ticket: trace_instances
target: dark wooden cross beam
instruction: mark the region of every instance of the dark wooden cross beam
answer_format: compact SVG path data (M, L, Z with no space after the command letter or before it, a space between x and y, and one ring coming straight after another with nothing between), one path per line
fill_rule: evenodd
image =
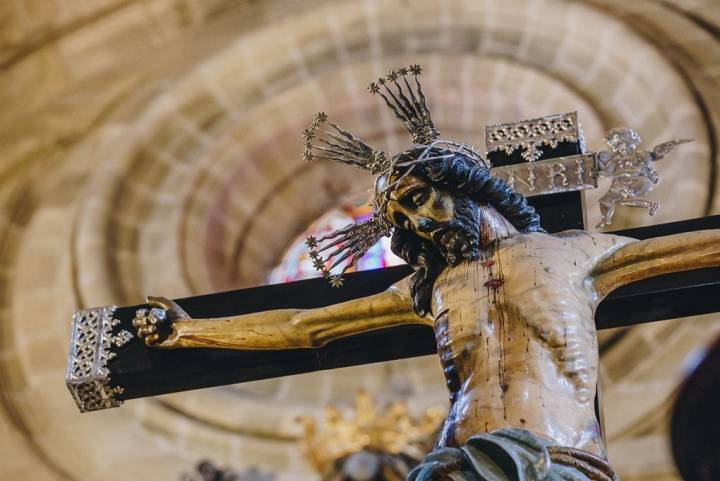
M148 305L88 310L75 313L70 359L68 364L67 383L82 412L117 406L125 400L182 391L431 354L437 352L432 328L416 325L397 327L350 337L333 342L322 348L263 351L244 351L200 348L171 350L148 349L134 333L132 322L136 310ZM535 196L530 199L541 214L544 226L550 233L584 226L580 193L576 190L594 186L594 179L589 177L591 157L584 154L578 137L563 141L550 148L540 145L539 155L528 164L517 152L494 151L488 155L495 165L494 174L516 183L516 189L526 194L553 191L552 195ZM349 274L342 289L331 288L324 279L314 279L180 299L176 301L192 318L224 317L281 308L316 308L378 293L411 273L409 266ZM596 315L597 329L604 329L720 311L720 267L661 276L626 286L614 292L600 305ZM643 239L696 230L720 228L720 215L687 221L614 232L619 235ZM489 128L509 132L521 127L515 123Z
M432 354L436 352L435 337L431 328L423 326L403 326L337 340L322 348L269 351L242 351L202 348L170 350L148 349L137 336L121 347L113 344L109 351L118 355L107 363L112 386L122 386L124 392L116 394L117 401L323 370ZM335 289L319 278L179 299L175 301L194 318L220 317L281 308L315 308L378 293L412 272L407 265L349 274L343 288ZM600 330L720 311L720 268L709 268L660 276L625 286L617 290L601 303L596 313L596 325ZM614 233L641 239L697 230L720 228L720 215L621 231ZM118 308L113 317L121 322L112 330L134 332L131 322L137 309L148 306L138 305Z

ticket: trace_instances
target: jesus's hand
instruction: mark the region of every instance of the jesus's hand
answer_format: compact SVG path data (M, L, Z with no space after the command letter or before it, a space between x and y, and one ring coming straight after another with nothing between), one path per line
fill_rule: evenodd
M156 346L167 338L172 329L172 323L176 320L182 319L187 320L191 317L178 305L174 301L161 297L156 297L148 296L146 303L151 306L150 309L139 309L136 313L133 323L137 330L138 336L145 341L146 346Z

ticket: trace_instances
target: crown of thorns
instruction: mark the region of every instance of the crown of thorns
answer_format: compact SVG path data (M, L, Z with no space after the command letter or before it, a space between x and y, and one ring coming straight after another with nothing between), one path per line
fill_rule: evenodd
M380 96L393 113L403 124L410 134L415 149L421 148L421 154L410 161L403 155L391 156L366 144L359 138L330 121L324 112L317 113L310 125L303 131L304 145L303 157L306 161L325 160L355 166L388 180L384 185L377 183L373 203L373 212L370 219L352 224L319 238L310 236L305 240L314 266L335 288L343 284L343 274L355 266L367 251L384 236L390 235L393 227L386 219L384 214L389 193L410 173L415 165L440 158L448 158L460 153L487 166L484 160L471 146L439 138L439 133L433 124L419 80L422 69L418 64L393 70L368 86L369 92ZM392 172L399 168L404 168L404 174L390 181ZM437 148L442 149L443 155L437 155Z

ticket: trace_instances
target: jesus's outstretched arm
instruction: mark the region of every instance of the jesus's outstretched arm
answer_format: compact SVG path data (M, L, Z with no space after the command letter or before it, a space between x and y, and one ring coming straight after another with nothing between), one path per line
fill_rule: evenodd
M647 278L669 273L711 267L720 266L720 230L704 230L650 239L627 244L603 259L596 265L591 274L592 284L600 299L622 285Z
M171 306L155 300L158 305L169 309L172 330L164 340L157 333L157 329L142 322L137 322L138 332L149 346L166 349L206 347L245 350L308 348L320 347L333 340L352 335L404 324L433 324L430 317L420 317L414 313L406 281L401 281L382 293L316 309L278 309L230 317L206 319L192 319L187 317L173 318Z

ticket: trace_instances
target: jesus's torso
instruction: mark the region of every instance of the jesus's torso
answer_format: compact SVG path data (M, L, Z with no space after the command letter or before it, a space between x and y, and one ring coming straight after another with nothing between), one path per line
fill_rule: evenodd
M500 241L478 261L468 261L447 269L436 279L432 304L439 353L451 393L451 409L438 443L442 446L457 446L474 434L508 427L523 428L556 441L560 445L576 447L600 454L604 452L594 408L598 365L598 350L594 319L597 300L588 277L597 261L629 240L614 236L576 231L569 231L558 235L522 234Z

